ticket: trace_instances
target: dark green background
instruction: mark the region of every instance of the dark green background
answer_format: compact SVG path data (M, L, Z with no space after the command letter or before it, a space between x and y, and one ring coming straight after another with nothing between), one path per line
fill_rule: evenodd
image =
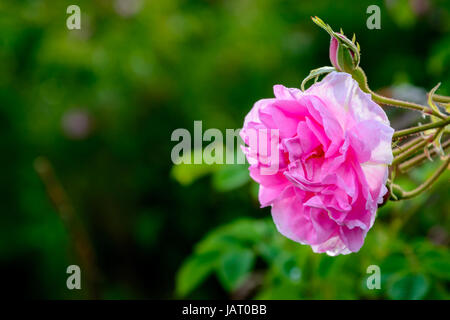
M169 140L175 128L193 129L193 120L203 120L203 128L241 128L244 117L256 100L271 96L274 83L297 88L310 70L327 65L329 36L311 22L310 16L318 15L337 30L341 27L349 37L354 31L361 46L361 65L367 73L372 88L390 94L389 88L407 83L429 90L441 81L440 94L450 94L450 1L400 0L383 1L325 0L310 1L240 0L162 0L140 1L137 11L128 14L113 0L71 1L3 0L0 4L0 272L2 290L10 297L45 298L224 298L235 297L281 299L332 298L426 298L449 299L449 195L448 174L430 191L415 200L384 206L360 253L334 258L311 253L311 248L285 240L274 231L269 209L259 209L254 187L239 170L214 170L183 185L173 177L170 153L175 143ZM98 296L91 295L82 264L83 290L70 292L66 287L66 266L81 263L65 226L54 207L34 166L38 157L48 159L86 231L96 255ZM198 258L192 256L194 245L213 229L241 218L250 218L212 234L228 239L220 252ZM380 265L382 274L382 289L369 291L365 286L366 268L371 264ZM71 31L66 28L66 7L77 3L82 11L81 31ZM436 160L402 179L403 185L411 189L423 180L437 164ZM420 119L420 115L386 109L394 126L403 127ZM381 30L368 30L366 9L372 3L381 7ZM77 119L87 121L88 126L80 128ZM242 289L244 283L251 284L249 293Z

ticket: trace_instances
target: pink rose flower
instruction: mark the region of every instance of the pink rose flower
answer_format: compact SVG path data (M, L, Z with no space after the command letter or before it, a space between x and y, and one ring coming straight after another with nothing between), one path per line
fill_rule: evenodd
M330 255L346 254L359 251L367 233L374 223L377 208L387 191L385 185L388 173L388 165L392 160L391 140L394 130L390 127L388 119L381 107L371 100L371 96L363 92L348 73L333 72L304 92L279 85L274 86L275 98L259 100L246 117L241 135L248 147L242 147L250 164L250 176L260 185L259 198L262 207L271 206L272 217L280 233L297 242L310 245L314 252L325 252ZM270 151L262 152L260 147L251 142L250 136L255 132L273 132L258 136L258 142L266 142ZM276 168L269 175L263 171L269 167ZM269 147L275 145L274 150Z

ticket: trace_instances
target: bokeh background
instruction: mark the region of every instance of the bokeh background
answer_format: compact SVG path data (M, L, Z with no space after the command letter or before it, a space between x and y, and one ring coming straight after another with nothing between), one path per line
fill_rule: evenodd
M76 1L4 0L0 2L0 269L2 291L10 297L65 299L196 298L331 299L448 299L450 274L449 239L449 172L425 195L403 203L389 203L379 210L377 220L359 253L332 258L281 237L274 229L269 208L259 209L256 184L249 181L246 166L173 166L170 156L173 145L171 134L176 127L193 131L193 120L202 120L204 128L241 128L245 115L257 99L271 96L274 83L297 88L310 70L328 64L328 35L312 23L309 16L319 16L336 29L342 27L347 36L355 33L362 49L361 65L368 75L371 87L388 95L424 102L426 92L442 81L438 93L450 95L450 2L446 0L391 0L387 1L321 0L314 1L236 0L95 0ZM402 186L413 189L438 165L438 158L400 178ZM420 115L386 108L394 127L401 128L421 120ZM82 291L66 289L66 268L75 263L82 269ZM81 6L81 30L66 29L66 9L71 3ZM381 7L381 30L366 29L366 8L373 3ZM379 265L382 273L381 290L367 290L367 266Z

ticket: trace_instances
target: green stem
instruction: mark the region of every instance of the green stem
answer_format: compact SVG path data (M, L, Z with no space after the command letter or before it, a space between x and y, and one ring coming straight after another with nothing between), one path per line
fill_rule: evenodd
M403 152L407 150L412 146L413 146L422 141L423 141L423 137L417 137L413 139L400 146L400 145L393 147L393 156L396 156Z
M444 130L444 127L443 127L438 130L437 130L435 134L428 138L424 139L420 142L406 150L402 153L394 158L392 165L394 165L399 163L406 159L415 153L420 149L427 146L430 143L437 137L438 137L440 133Z
M446 96L445 96L434 94L433 96L433 100L440 103L450 103L450 97Z
M406 129L397 131L393 134L393 138L401 137L404 136L424 131L435 128L444 127L450 123L450 117L448 117L444 119L444 120L427 124L426 125L418 126Z
M399 200L408 199L412 198L418 195L424 191L431 187L431 186L447 168L449 166L450 162L450 157L447 157L446 159L441 165L433 174L433 175L429 178L422 184L415 189L411 191L404 191L400 186L393 184L392 189Z
M371 94L373 100L378 103L388 105L409 109L413 110L438 117L444 120L444 116L443 116L434 110L429 107L414 103L395 99L382 96L372 91L368 86L367 77L364 72L359 66L352 72L352 77L357 81L361 89L365 92Z
M414 157L409 160L402 163L398 166L399 170L404 173L413 168L419 165L427 159L428 159L427 155L424 153L422 153ZM450 147L450 140L448 140L442 144L442 149L445 150ZM435 149L431 149L430 153L430 157L434 156L435 153L437 153Z
M412 155L420 149L426 146L429 142L428 140L423 140L423 141L414 146L403 153L402 153L394 158L391 165L395 165L401 162L406 159L410 156Z
M401 107L404 108L415 110L421 112L427 112L432 110L428 108L428 107L413 103L399 100L382 96L372 91L373 92L370 92L374 101L383 104Z

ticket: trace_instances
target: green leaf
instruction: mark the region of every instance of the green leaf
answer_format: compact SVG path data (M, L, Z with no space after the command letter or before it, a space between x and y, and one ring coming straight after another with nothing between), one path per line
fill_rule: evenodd
M204 280L213 270L217 270L219 278L226 289L230 290L240 283L245 276L252 267L255 257L254 253L248 248L252 247L264 240L264 238L270 239L273 234L274 228L269 220L242 219L218 228L207 235L196 247L194 255L189 258L183 265L179 271L177 277L177 294L182 297L188 294Z
M242 242L238 239L227 234L222 232L214 231L209 235L196 246L196 253L203 253L213 251L218 251L222 253L232 250L241 249L242 247Z
M302 81L301 86L302 91L305 91L305 86L308 81L314 78L317 80L320 75L326 74L336 70L334 67L326 66L327 67L322 67L317 69L311 70L309 75Z
M335 263L336 259L336 257L332 257L327 255L321 255L320 258L319 264L317 272L320 277L325 278L330 272L334 263Z
M258 253L266 262L270 264L274 263L278 256L281 254L282 250L280 247L280 245L272 241L270 242L261 242L257 244L256 243L256 248L258 252Z
M299 283L302 273L300 268L294 256L288 253L284 253L276 259L275 264L276 267L281 276L286 280L293 283Z
M400 27L405 28L411 28L415 24L416 20L416 16L408 0L398 0L394 2L393 1L393 5L387 7L391 17Z
M382 274L392 274L397 273L408 270L409 268L409 264L404 254L399 253L395 253L386 257L380 265L380 270Z
M157 241L162 229L163 225L163 216L158 212L149 211L141 213L136 219L134 227L134 235L137 243L143 247L148 248L153 246L157 244Z
M207 163L194 164L194 160L196 156L202 157L203 149L199 149L187 154L182 156L181 163L173 166L171 170L171 176L177 181L181 184L186 186L191 184L198 179L204 176L215 172L220 169L223 165L215 164L205 164Z
M171 174L174 179L183 185L189 185L200 178L209 174L217 170L217 168L215 165L197 164L180 164L172 167Z
M296 284L282 282L282 283L265 288L256 295L255 300L279 300L281 299L286 300L297 300L302 299L301 291L299 290L299 286Z
M385 258L383 260L380 264L381 278L381 286L384 291L390 281L399 275L409 271L410 267L409 263L407 259L403 253L397 253L397 252L389 255Z
M247 183L250 179L249 175L248 166L246 165L223 165L213 176L213 185L216 190L221 191L229 191L240 187Z
M219 227L208 234L197 246L197 252L204 252L212 250L220 250L224 251L236 246L241 248L250 247L260 242L265 238L270 238L274 233L274 227L272 222L268 220L244 219L240 219L227 225Z
M207 277L216 267L219 261L220 255L219 251L212 251L201 254L193 255L187 259L180 269L177 275L176 282L176 292L178 296L183 297L188 294L204 281Z
M218 271L218 277L222 284L227 290L231 291L236 289L248 275L253 266L255 258L254 254L251 250L247 249L242 249L244 250L232 251L224 255L221 260Z
M429 287L429 283L427 279L423 275L417 274L408 274L404 275L397 275L389 285L388 291L388 295L391 299L400 300L416 300L420 299L424 297L428 291Z
M434 251L429 251L421 255L421 263L424 269L432 275L443 279L450 280L450 254L446 252L438 250L432 250Z

